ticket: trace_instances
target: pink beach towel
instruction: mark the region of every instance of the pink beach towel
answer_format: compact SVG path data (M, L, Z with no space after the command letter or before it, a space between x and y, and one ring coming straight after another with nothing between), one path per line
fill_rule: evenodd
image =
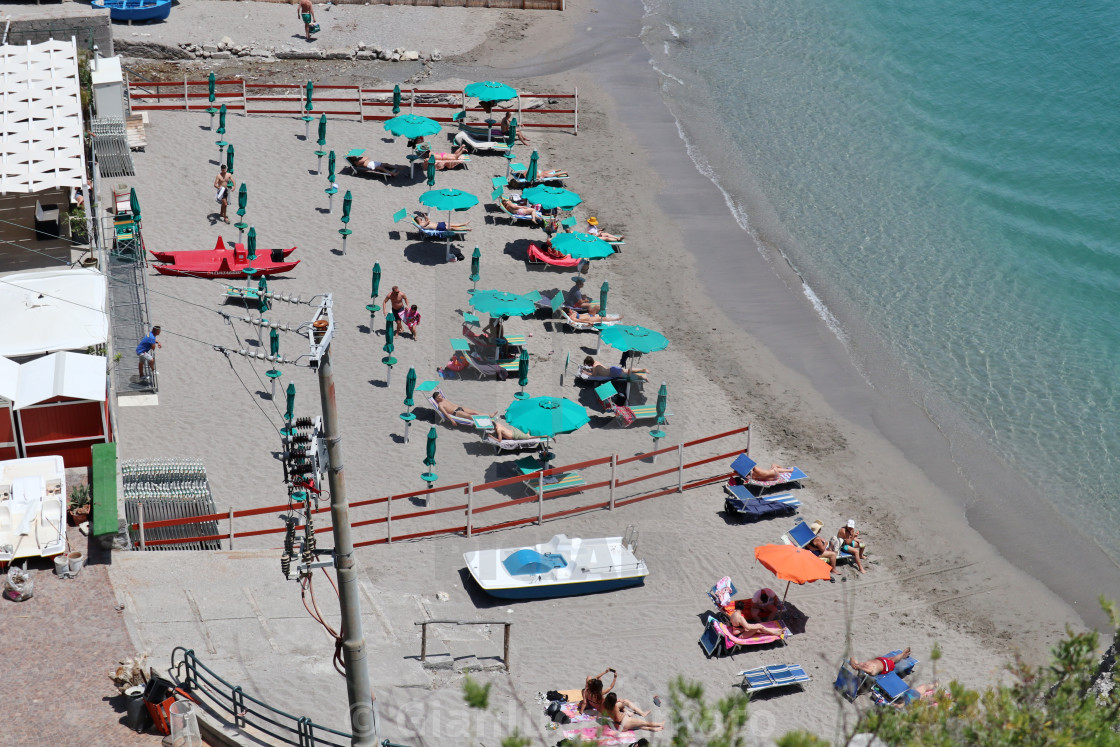
M762 625L774 631L772 635L760 634L745 638L735 637L725 624L717 621L715 627L723 637L726 649L731 649L738 645L750 646L755 645L761 645L784 639L788 631L780 621L763 622Z
M596 725L563 731L564 738L590 745L599 745L603 747L609 747L617 745L630 745L639 739L635 731L617 731L609 727Z

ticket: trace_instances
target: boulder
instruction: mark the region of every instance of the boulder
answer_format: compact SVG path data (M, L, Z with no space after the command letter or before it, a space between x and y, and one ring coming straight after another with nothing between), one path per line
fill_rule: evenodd
M115 39L115 49L125 56L136 58L161 59L192 59L191 53L176 46L149 41L132 41L121 39Z
M360 52L361 51L365 51L367 48L367 44L364 42L359 42L357 46L357 50Z
M442 55L441 51L437 49L432 51L430 55L430 60L434 61L438 61L442 60Z
M416 51L407 51L400 54L399 59L402 61L415 61L419 60L419 53Z
M361 60L373 60L377 59L377 55L373 51L367 50L363 50L356 53L356 59Z
M226 50L221 50L210 54L210 59L230 59L234 56L230 51Z
M379 59L386 61L390 60L392 53L388 50L382 50L379 54Z
M322 52L318 50L306 50L308 49L293 50L285 49L275 53L276 58L281 59L322 59Z
M323 56L325 59L336 60L350 59L354 54L351 50L344 48L335 48L326 51Z
M401 57L400 53L394 52L390 55L389 59L392 61L397 62L395 61L400 61Z
M202 51L212 53L218 51L217 45L213 44L202 44Z
M228 36L224 36L219 43L219 47L222 49L228 49L234 45L233 40Z

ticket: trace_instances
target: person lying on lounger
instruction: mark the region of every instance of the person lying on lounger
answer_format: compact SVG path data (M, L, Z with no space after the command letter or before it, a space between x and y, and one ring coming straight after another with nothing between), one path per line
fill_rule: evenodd
M531 217L533 223L539 224L543 223L544 217L536 207L526 204L520 204L505 196L501 196L499 203L504 210L513 215Z
M542 170L538 169L536 181L543 181L547 180L569 178L569 173L562 169ZM524 180L528 170L527 166L526 168L519 171L510 172L519 180Z
M591 356L587 356L584 360L583 365L589 368L592 376L616 378L622 378L626 377L628 373L632 373L637 378L643 381L648 381L648 369L642 368L635 368L631 370L625 369L620 366L608 366L598 361Z
M756 465L752 469L748 476L749 480L761 482L770 482L781 479L785 479L792 474L793 468L785 467L772 463L769 469Z
M619 699L615 693L611 692L604 697L602 713L610 718L615 729L619 731L640 730L659 731L663 730L663 723L646 721L645 717L649 715L650 711L642 712L630 701L623 699Z
M366 156L359 156L352 161L356 168L360 170L368 171L389 176L397 176L403 169L403 167L395 167L383 162L378 162Z
M450 230L457 232L465 231L469 230L469 220L464 223L447 223L442 221L436 222L431 221L428 214L418 211L414 215L414 219L417 225L423 229L442 232Z
M593 216L588 218L589 227L587 233L594 235L603 240L609 242L620 242L624 240L623 235L615 235L606 231L600 227L597 218Z
M572 321L584 324L590 324L619 321L623 318L621 314L612 314L604 315L581 313L577 310L565 308L564 312Z
M872 676L875 676L892 672L895 670L897 664L909 657L911 650L908 646L904 651L892 657L877 657L865 662L857 662L854 657L850 657L849 662L853 669L860 671Z
M463 145L451 153L432 153L426 147L418 151L423 157L423 163L427 164L427 159L429 155L435 155L435 166L437 170L445 170L455 168L462 165L466 165L470 160L465 155L467 146Z
M728 613L728 627L732 634L740 638L748 638L757 635L774 635L774 630L760 623L755 623L748 621L746 616L743 611L736 606Z
M468 408L450 401L442 393L437 391L432 398L440 412L445 416L449 418L468 419L474 416L496 418L499 413L486 413Z

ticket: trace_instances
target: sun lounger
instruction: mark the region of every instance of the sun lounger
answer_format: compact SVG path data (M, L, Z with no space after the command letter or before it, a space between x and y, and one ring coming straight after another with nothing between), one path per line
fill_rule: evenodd
M618 392L613 383L609 381L595 388L595 393L599 398L605 414L611 415L618 424L626 426L638 420L654 419L658 417L656 406L652 405L631 406L627 407L616 405L614 399ZM666 421L673 414L667 411L665 415Z
M539 225L543 222L539 220L539 214L535 213L527 215L523 215L511 212L501 202L501 194L499 193L495 199L495 203L500 212L509 220L509 224L513 225L517 223L522 223L534 225Z
M629 381L632 383L643 383L641 379L636 375L616 377L592 375L591 368L581 364L576 374L576 378L585 382L595 383L611 381L614 382L624 382Z
M566 492L582 492L578 489L587 484L585 478L578 472L573 471L544 478L544 484L541 492L546 495L550 493L562 490ZM538 493L539 477L524 483L532 494Z
M505 380L508 376L508 372L496 363L488 362L480 358L477 354L472 352L466 356L468 364L468 370L474 370L479 376L482 379L492 376L499 380Z
M805 521L801 521L780 538L784 544L791 544L804 549L814 538L818 536L809 526ZM837 563L851 560L852 556L850 554L837 550Z
M471 152L481 151L499 153L506 153L512 149L504 139L486 140L484 134L481 138L477 138L468 131L464 130L460 130L454 137L454 143L461 145L465 144Z
M738 684L745 692L751 693L769 689L797 685L802 686L811 680L810 676L806 673L801 665L793 664L786 664L782 665L775 665L740 671L737 676L742 679Z
M449 239L456 240L464 238L469 229L454 230L450 229L441 230L421 227L414 218L410 218L410 222L419 234L422 239L437 241L445 241Z
M771 488L779 485L794 484L808 478L807 474L796 467L792 467L789 473L781 473L777 479L770 481L760 481L748 478L751 472L757 463L744 452L733 461L731 466L734 472L748 485L761 489Z
M499 439L492 433L485 433L483 437L483 441L496 449L497 454L504 452L514 452L529 449L535 449L547 444L549 440L547 437L523 439L516 440L512 439Z
M899 688L896 681L902 682L901 678L909 675L917 665L918 660L911 655L896 664L894 672L873 676L854 669L847 660L842 661L837 677L834 683L834 687L848 702L853 702L865 686L869 684L877 684L886 679L886 688L883 694L896 693L892 701L903 694L898 692ZM886 658L892 658L903 651L899 649L886 654Z
M699 641L708 658L718 655L729 654L733 655L738 652L740 648L751 646L763 645L779 641L785 644L785 639L791 633L781 621L764 622L760 624L774 632L770 634L758 634L745 638L735 636L725 624L712 615L708 615L705 630Z
M345 154L345 160L349 163L356 176L370 176L381 177L387 182L392 175L387 173L381 172L369 167L360 165L358 162L359 158L366 152L365 149L354 149Z
M729 494L725 499L725 512L753 521L796 513L801 503L789 493L762 497L756 497L750 494L741 486L735 486L748 497L739 497Z
M441 422L448 422L452 424L474 428L474 421L468 416L447 415L441 411L433 396L428 399L428 400Z
M539 246L535 243L530 243L528 250L528 264L542 264L567 270L574 268L579 268L585 260L568 256L566 255L559 258L549 255Z
M571 177L566 173L560 176L544 177L539 177L532 181L528 181L525 177L527 174L527 167L523 164L511 164L510 171L509 181L519 188L527 188L541 184L553 184L562 185L564 179Z

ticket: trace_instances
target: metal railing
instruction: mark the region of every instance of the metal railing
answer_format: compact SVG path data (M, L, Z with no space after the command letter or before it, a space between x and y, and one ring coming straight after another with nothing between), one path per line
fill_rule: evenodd
M413 623L421 627L422 631L421 650L421 662L425 663L427 659L427 631L429 625L446 624L459 626L466 625L504 625L503 652L503 661L506 673L510 671L510 643L512 622L508 621L444 620L427 620Z
M250 726L281 742L298 747L349 747L353 735L314 723L306 716L296 716L277 709L243 691L241 687L230 684L199 660L192 649L177 647L172 652L171 667L180 681L193 693L204 695L216 706L233 717L234 724L238 727ZM388 745L388 739L381 744Z

